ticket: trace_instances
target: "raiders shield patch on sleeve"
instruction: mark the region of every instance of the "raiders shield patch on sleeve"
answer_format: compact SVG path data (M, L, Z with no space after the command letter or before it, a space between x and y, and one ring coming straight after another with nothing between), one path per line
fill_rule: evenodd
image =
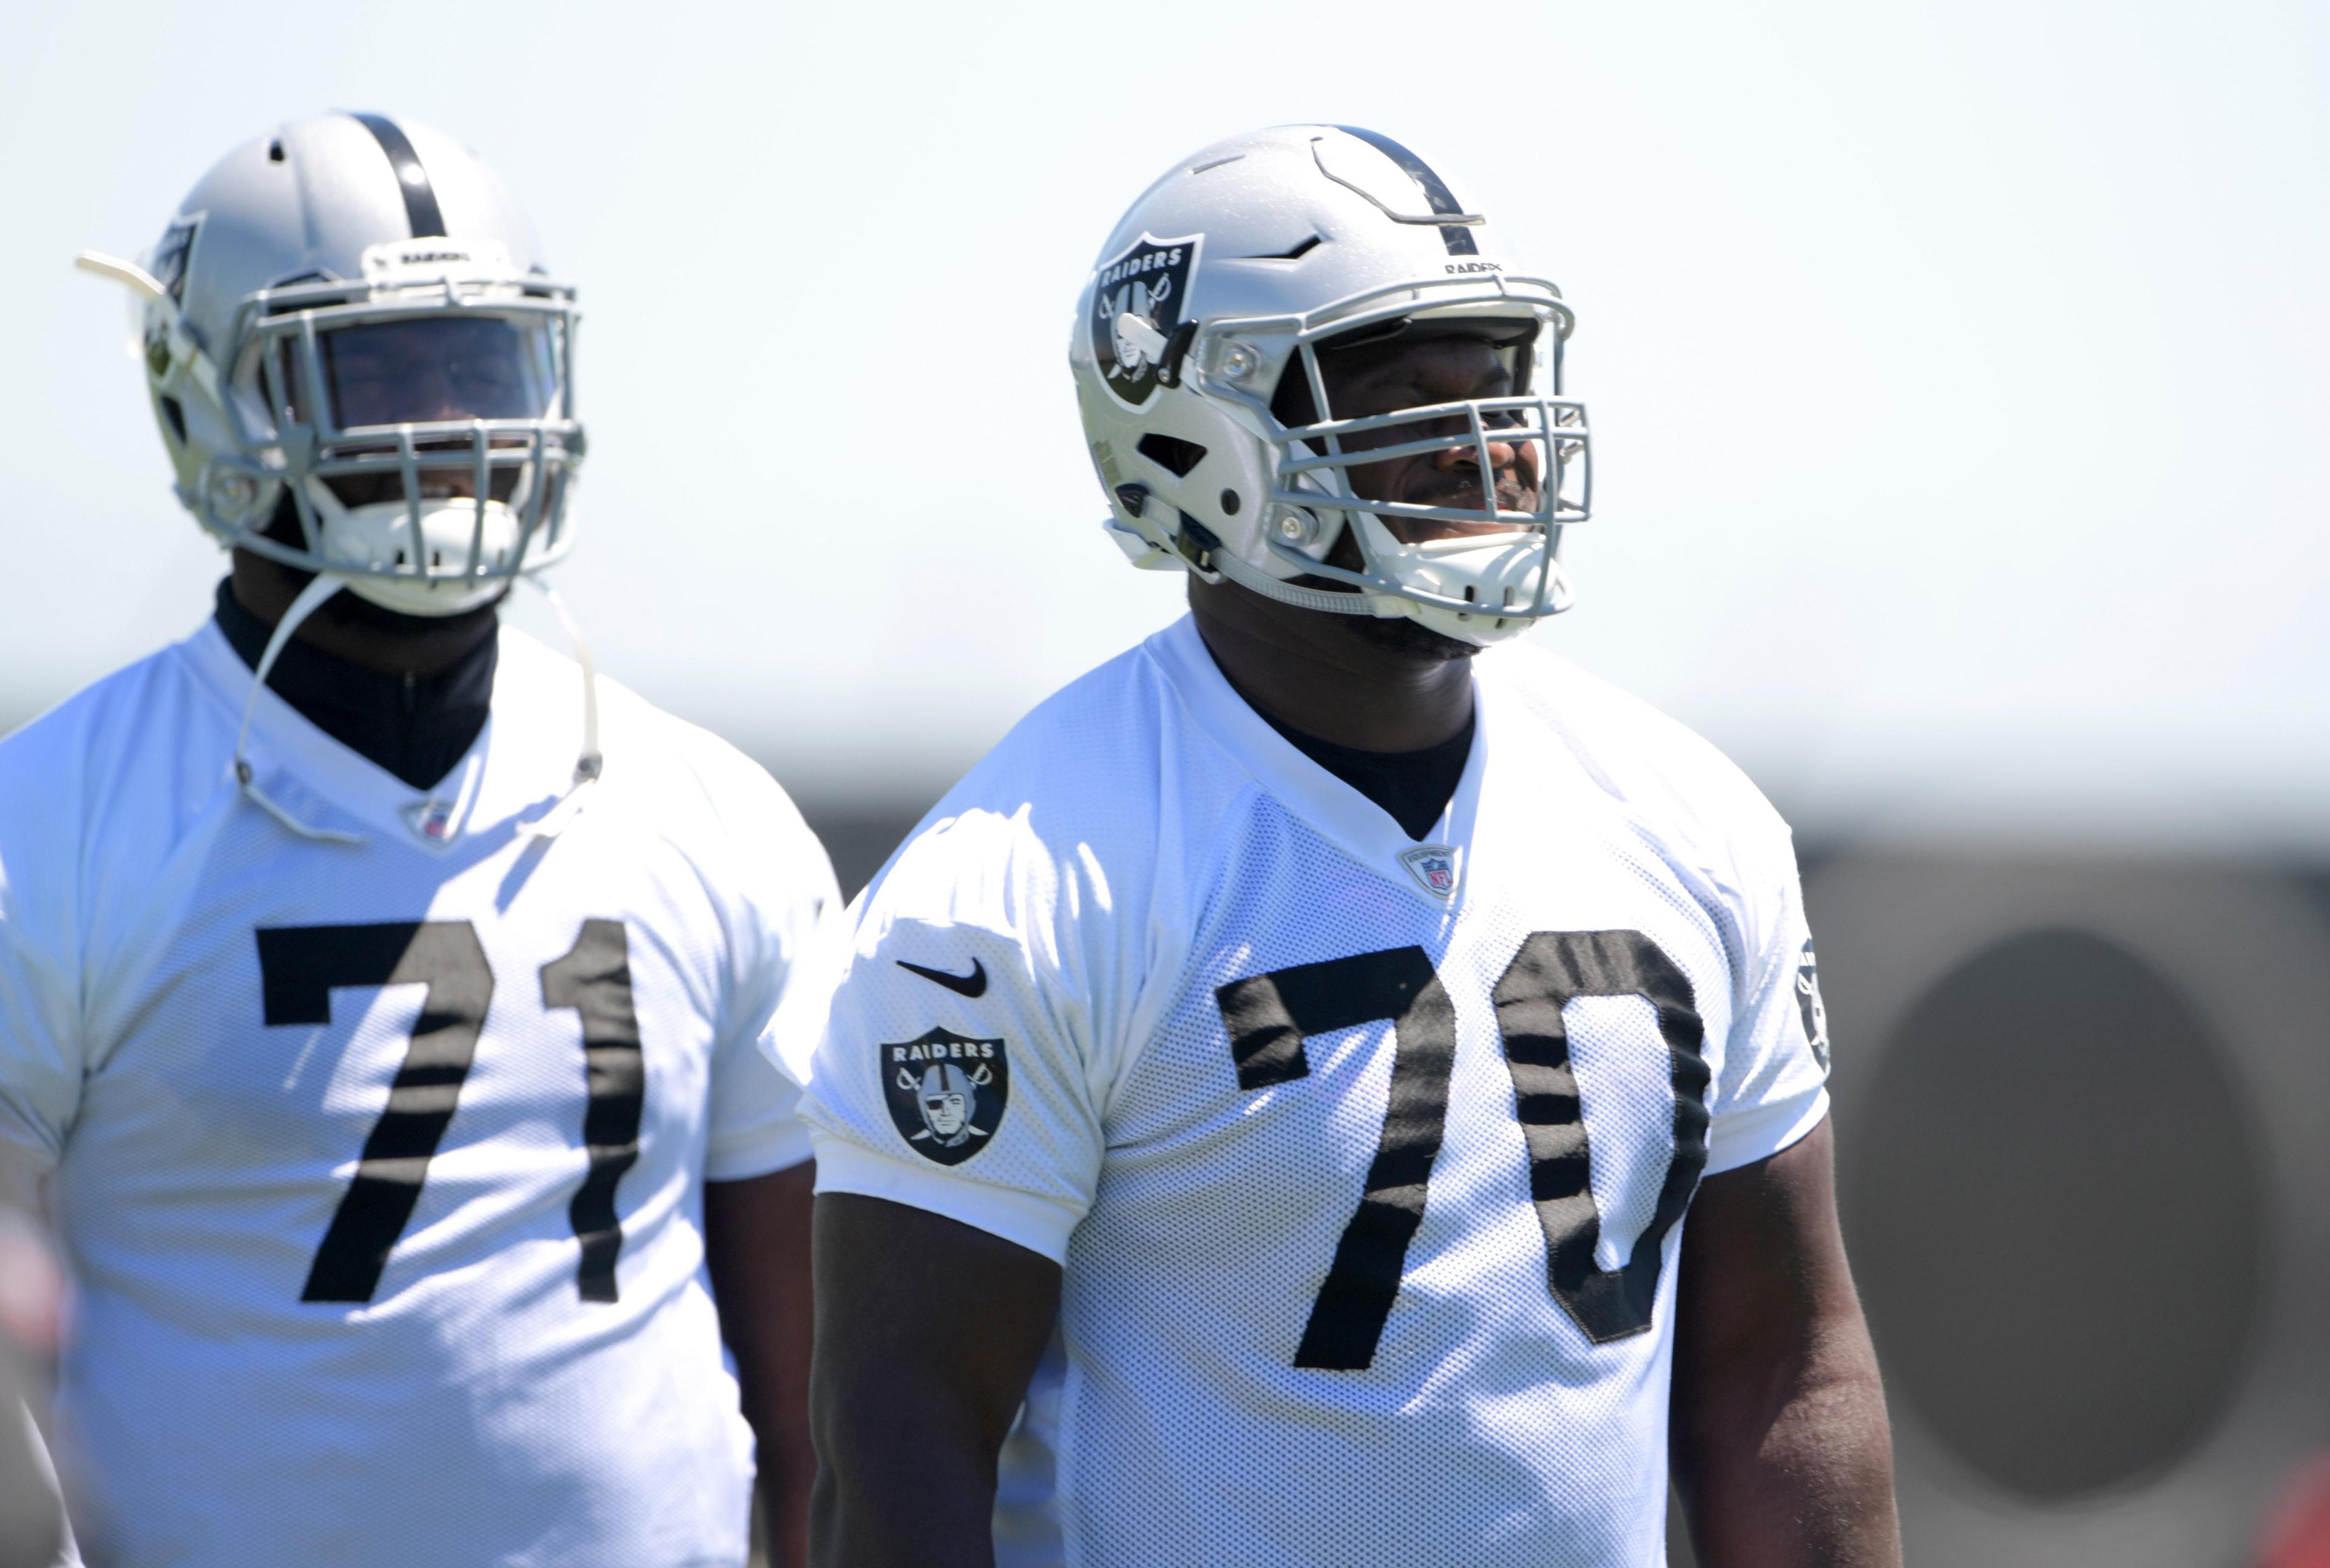
M936 1163L952 1167L975 1155L994 1133L1005 1112L1009 1091L1009 1057L1004 1041L969 1039L935 1027L912 1041L881 1043L879 1069L887 1106L898 1132L913 1150Z
M1819 992L1814 943L1809 939L1804 945L1795 980L1796 996L1805 1034L1815 1059L1824 1072L1830 1069L1830 1046L1824 1005Z

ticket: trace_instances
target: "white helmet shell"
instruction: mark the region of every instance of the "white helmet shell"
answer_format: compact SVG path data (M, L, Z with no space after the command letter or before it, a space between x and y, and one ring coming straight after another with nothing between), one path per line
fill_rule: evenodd
M189 193L143 269L161 290L145 305L146 356L150 392L182 502L220 540L303 569L345 575L352 590L391 609L423 615L452 614L491 600L516 575L551 565L572 543L567 508L585 446L573 403L574 290L544 272L531 226L504 185L465 147L430 128L378 115L331 113L288 123L228 154ZM398 393L393 371L362 385L356 365L436 353L432 389ZM297 510L298 543L268 533L286 494ZM118 277L137 271L99 262Z
M1496 251L1487 221L1425 160L1384 135L1351 128L1302 124L1265 129L1217 143L1182 161L1136 199L1104 244L1081 297L1069 351L1086 437L1113 513L1105 525L1137 565L1224 578L1304 609L1411 618L1445 635L1481 645L1511 636L1571 603L1558 556L1562 528L1589 515L1588 442L1583 406L1561 395L1561 354L1574 318L1552 282L1520 272ZM1403 323L1479 323L1529 345L1513 393L1369 418L1340 417L1331 405L1314 352L1321 343ZM1491 442L1532 446L1541 483L1529 509L1424 506L1365 497L1350 484L1350 469L1406 452L1472 449L1486 472ZM1283 425L1271 406L1283 375L1307 377L1314 416L1308 424ZM1469 526L1445 537L1403 540L1387 518ZM1326 559L1348 535L1361 564L1353 570Z

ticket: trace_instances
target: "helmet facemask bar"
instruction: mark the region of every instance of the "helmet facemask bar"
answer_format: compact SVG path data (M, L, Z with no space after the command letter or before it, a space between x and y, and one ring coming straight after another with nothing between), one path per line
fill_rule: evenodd
M529 277L507 282L440 282L384 290L365 283L315 282L256 292L243 301L235 322L235 418L242 452L212 459L197 484L198 516L233 545L306 570L329 569L389 590L480 589L549 565L570 546L565 505L584 443L573 410L573 335L577 318L572 287ZM349 415L346 404L365 399L337 373L333 345L360 329L451 322L505 324L524 399L522 411L403 420ZM339 489L384 489L394 485L400 513L390 551L375 539L373 559L353 560L326 544L334 525L345 527L356 507L379 510L381 500L344 502ZM272 483L283 484L297 511L305 549L268 536ZM450 503L469 514L465 537L424 539L424 514L444 514ZM430 478L456 474L469 495L429 497ZM505 511L516 537L494 517Z
M1259 534L1272 558L1296 575L1331 580L1357 591L1342 596L1301 592L1303 605L1357 613L1388 613L1387 600L1453 615L1471 631L1501 633L1510 622L1530 622L1568 608L1570 597L1558 566L1561 528L1590 516L1589 438L1582 403L1561 396L1561 354L1573 318L1550 284L1538 280L1497 278L1453 288L1406 283L1341 301L1298 318L1221 320L1195 349L1201 366L1230 368L1232 375L1199 372L1204 392L1238 404L1264 440L1272 470L1269 503ZM1505 395L1456 400L1354 417L1338 418L1319 356L1408 321L1435 331L1502 328L1514 391ZM1469 453L1479 489L1479 505L1430 504L1368 495L1353 470L1452 450ZM1536 479L1534 505L1500 505L1492 446L1518 447ZM1272 406L1271 385L1287 376L1302 376L1315 417L1297 425L1283 423ZM1402 538L1394 523L1447 525L1461 531L1419 539ZM1325 558L1340 537L1350 537L1361 563L1356 570ZM1254 367L1274 362L1282 367L1267 383Z

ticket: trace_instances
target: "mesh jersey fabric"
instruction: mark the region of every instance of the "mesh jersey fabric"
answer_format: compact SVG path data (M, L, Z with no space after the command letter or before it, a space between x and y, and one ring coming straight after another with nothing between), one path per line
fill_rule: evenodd
M1496 650L1475 660L1475 744L1451 803L1425 846L1281 737L1229 689L1186 619L1041 706L950 794L860 901L820 1026L777 1043L808 1083L820 1187L904 1202L978 1226L1064 1263L1061 1328L1007 1453L995 1530L1001 1563L1029 1564L1652 1564L1662 1561L1673 1262L1695 1179L1776 1153L1825 1116L1825 1077L1794 995L1804 931L1787 830L1749 784L1710 746L1653 711L1530 647ZM975 997L904 966L987 977Z
M506 629L488 725L434 795L413 790L316 730L270 690L260 693L249 752L259 785L300 821L360 841L302 838L241 795L229 765L251 675L215 625L92 687L0 743L0 1133L47 1171L77 1302L58 1397L60 1449L90 1561L141 1568L246 1563L742 1564L751 1452L703 1273L702 1182L763 1174L806 1157L795 1090L755 1047L819 925L840 906L824 853L773 780L725 746L601 681L605 774L553 840L523 831L566 790L582 739L578 667ZM436 1115L434 1155L410 1140Z

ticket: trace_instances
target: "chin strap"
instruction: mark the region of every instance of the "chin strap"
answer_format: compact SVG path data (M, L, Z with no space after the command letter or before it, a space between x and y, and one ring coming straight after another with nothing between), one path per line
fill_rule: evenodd
M1212 566L1219 575L1263 596L1300 608L1328 613L1356 615L1375 615L1374 596L1362 592L1342 593L1313 589L1276 578L1225 550L1214 556Z
M304 587L277 623L255 669L234 750L233 771L241 792L291 832L313 840L357 845L366 841L364 834L317 826L304 822L259 788L246 749L259 695L271 669L300 625L348 582L340 575L320 572ZM536 577L526 578L546 598L567 637L582 676L582 742L569 786L541 817L519 824L519 832L543 838L554 837L573 822L583 806L588 786L599 779L604 765L600 746L595 669L587 641L560 595Z
M258 788L247 753L248 739L259 696L275 662L301 623L346 584L346 579L334 573L318 573L299 593L277 623L253 672L252 684L245 704L234 750L233 771L241 792L289 830L309 839L355 845L366 841L362 834L317 827L303 822Z
M520 832L542 838L553 838L571 823L582 808L588 786L600 779L604 761L600 748L595 669L586 639L560 595L539 577L530 575L524 578L545 597L565 633L582 676L583 717L582 746L569 787L541 817L520 824Z

